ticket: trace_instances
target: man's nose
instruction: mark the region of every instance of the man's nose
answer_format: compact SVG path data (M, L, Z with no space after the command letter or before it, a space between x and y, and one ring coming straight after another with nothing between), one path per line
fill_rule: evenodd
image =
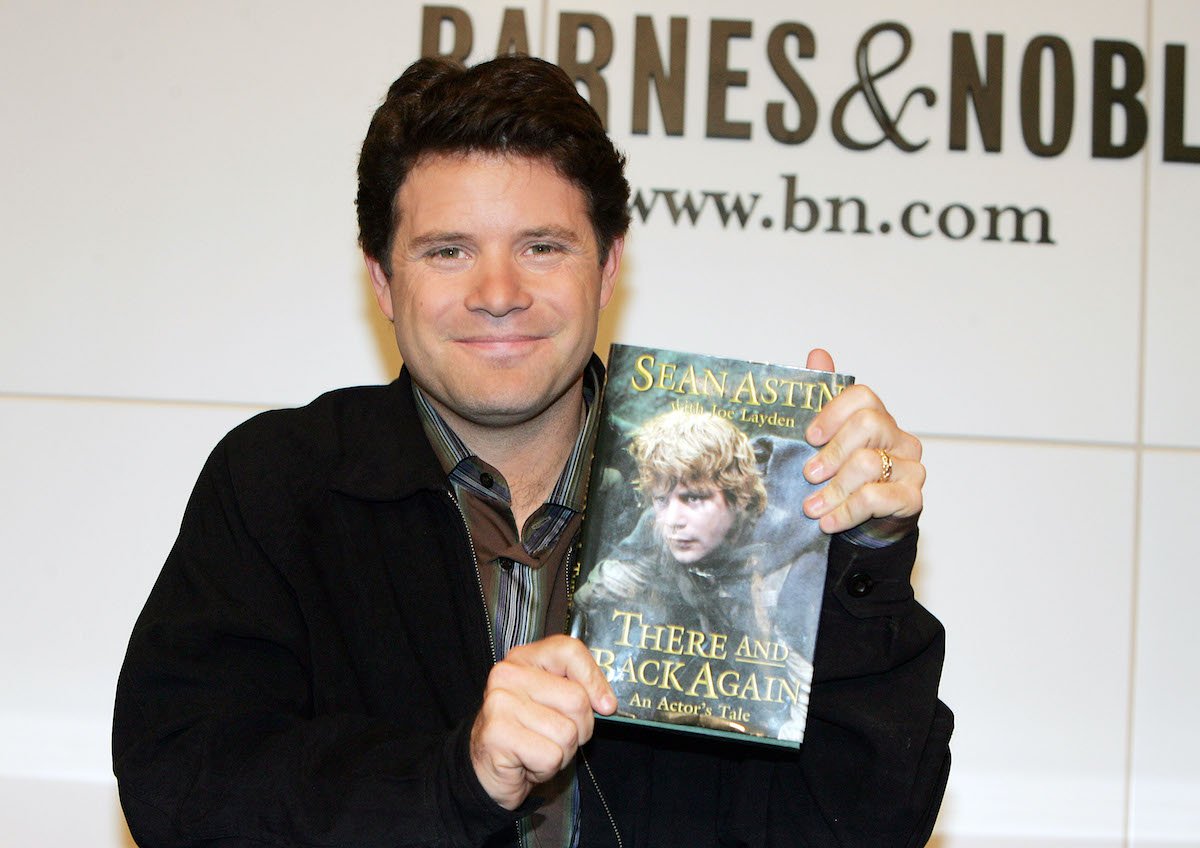
M502 317L512 312L528 308L533 299L523 280L522 271L509 257L492 257L478 263L475 269L473 284L467 296L466 305L468 309L483 311L495 317Z

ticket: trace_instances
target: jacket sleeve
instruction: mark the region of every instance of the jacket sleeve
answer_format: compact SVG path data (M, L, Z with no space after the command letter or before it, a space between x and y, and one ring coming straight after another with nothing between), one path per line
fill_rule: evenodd
M232 481L224 442L210 457L189 502L176 543L134 629L117 687L112 748L122 803L132 835L142 846L327 846L478 845L512 825L514 814L497 806L483 791L468 760L469 717L442 732L414 733L356 709L316 709L307 627L291 585L250 533Z
M950 764L949 740L953 729L953 714L937 697L944 652L944 632L940 623L915 601L909 577L916 555L916 531L904 539L883 549L863 548L837 537L832 541L816 656L808 729L801 753L801 765L808 798L792 815L807 820L802 832L824 834L813 845L912 847L925 845L933 827L947 781Z

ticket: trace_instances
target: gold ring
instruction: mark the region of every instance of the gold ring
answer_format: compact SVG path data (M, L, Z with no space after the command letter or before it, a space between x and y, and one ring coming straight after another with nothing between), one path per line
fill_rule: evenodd
M877 451L879 455L881 463L881 472L876 482L881 483L889 482L892 476L893 468L893 460L886 450L878 447Z

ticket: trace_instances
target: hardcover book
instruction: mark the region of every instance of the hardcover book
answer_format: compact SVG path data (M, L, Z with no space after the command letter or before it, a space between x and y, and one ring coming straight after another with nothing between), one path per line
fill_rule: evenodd
M822 407L854 380L846 375L665 350L615 345L610 352L572 604L572 633L585 641L617 694L618 710L613 719L795 747L803 739L829 539L802 510L803 500L817 488L803 478L803 464L816 452L804 438L805 429Z

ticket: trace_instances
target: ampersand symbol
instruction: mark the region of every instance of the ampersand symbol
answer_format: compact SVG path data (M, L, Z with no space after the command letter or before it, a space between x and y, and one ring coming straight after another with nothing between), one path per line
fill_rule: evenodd
M875 82L899 67L907 58L911 49L912 41L909 31L904 25L893 22L883 22L869 29L859 40L856 51L856 71L859 82L846 91L836 103L832 118L832 126L835 137L843 146L853 150L869 150L888 140L905 152L914 152L927 145L928 139L917 144L912 143L899 132L898 125L910 101L917 95L922 96L927 106L932 106L936 100L936 93L928 87L923 86L915 88L909 92L894 117L885 108L875 88ZM884 135L869 144L850 138L844 127L844 113L850 102L860 92ZM893 33L901 37L902 47L899 56L883 69L873 73L869 66L868 49L872 40L883 31Z

